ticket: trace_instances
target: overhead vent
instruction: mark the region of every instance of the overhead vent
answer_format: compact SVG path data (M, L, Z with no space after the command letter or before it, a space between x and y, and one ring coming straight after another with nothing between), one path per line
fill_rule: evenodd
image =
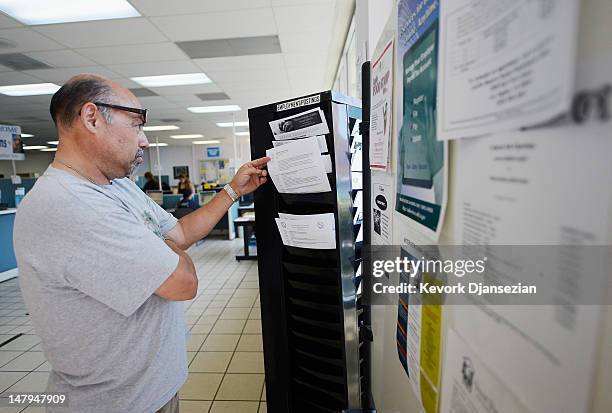
M217 92L215 93L204 93L196 94L197 97L204 101L208 101L227 100L231 98L226 94L222 92Z
M145 97L158 96L158 94L154 92L147 88L131 88L130 91L137 97Z
M208 58L238 56L281 53L280 41L276 34L271 36L265 36L219 39L176 42L176 45L180 48L190 57L194 59L201 58Z
M53 67L20 53L10 53L8 54L0 54L0 64L7 67L18 71L40 69L49 69Z
M182 120L177 118L163 118L165 119L160 119L161 122L168 123L178 123L182 122Z
M0 38L0 50L11 49L13 49L17 47L17 43L14 42L10 40L4 38Z

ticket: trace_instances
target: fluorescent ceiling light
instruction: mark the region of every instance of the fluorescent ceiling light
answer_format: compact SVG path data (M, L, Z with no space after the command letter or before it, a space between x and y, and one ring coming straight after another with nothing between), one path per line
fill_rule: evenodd
M145 87L158 87L171 86L190 85L211 83L211 80L203 73L191 73L187 74L164 75L156 76L132 77L130 79Z
M40 152L53 152L57 151L57 148L45 148L40 150L42 151Z
M235 135L238 136L249 136L250 134L250 132L236 132Z
M127 0L54 0L52 3L47 0L0 0L0 10L12 17L27 25L34 25L60 23L97 20L136 17L141 15Z
M195 113L211 113L228 112L239 111L242 109L237 105L222 105L220 106L207 106L189 107L187 108L190 112Z
M25 96L40 95L53 94L60 89L60 86L52 83L40 83L36 84L13 85L7 86L0 86L0 93L10 96Z
M167 145L169 144L161 142L163 143L149 143L149 147L162 147L169 146Z
M217 144L221 142L218 140L205 140L203 141L194 141L191 143L198 145L213 144Z
M201 138L204 136L201 134L187 134L183 135L171 135L170 138L175 139L188 139Z
M35 136L31 134L21 133L21 137L24 138L34 137Z
M221 123L216 123L218 127L228 127L237 126L235 127L249 126L249 122L219 122Z
M24 145L23 148L25 150L31 150L44 149L48 148L48 146L40 145L33 145L27 146L29 145Z
M56 145L60 144L59 143L59 141L47 141L47 144Z
M157 126L147 126L143 127L144 132L145 131L159 131L176 130L180 129L178 126L174 125L159 125Z

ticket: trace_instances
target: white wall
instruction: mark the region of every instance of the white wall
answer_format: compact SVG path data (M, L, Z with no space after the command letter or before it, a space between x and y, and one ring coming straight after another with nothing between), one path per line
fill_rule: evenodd
M42 174L53 160L54 156L54 152L27 151L26 154L26 159L23 161L15 161L17 173L35 173ZM4 160L0 160L0 175L4 175L8 179L13 173L11 161Z

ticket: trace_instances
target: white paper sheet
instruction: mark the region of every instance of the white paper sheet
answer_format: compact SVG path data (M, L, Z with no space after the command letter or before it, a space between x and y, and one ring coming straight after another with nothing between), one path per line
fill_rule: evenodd
M445 348L445 360L443 370L441 404L440 413L530 413L507 387L480 359L478 353L474 352L468 345L453 329L449 328Z
M298 216L297 214L287 218L290 214L282 214L286 218L280 217L275 219L283 244L289 246L300 248L319 249L336 249L336 236L334 220L334 215L330 213L328 214L304 215Z
M476 136L512 130L546 121L566 111L570 105L574 90L578 0L551 0L545 1L517 0L509 1L443 0L440 6L440 62L438 84L438 139L451 139Z
M267 150L266 155L273 159L266 165L270 176L279 193L311 193L330 192L331 188L326 174L325 161L321 154L316 137L297 140L289 144Z
M609 159L612 148L609 124L555 128L505 134L494 138L464 139L457 143L455 220L458 244L522 245L610 245L609 227L605 223L612 222L610 214L612 166ZM459 306L455 312L455 327L493 371L502 372L504 381L524 404L534 412L585 413L588 409L596 353L597 333L602 307L581 305L567 297L563 306L538 305L530 306ZM577 297L588 284L577 282L574 290ZM573 313L570 322L562 315L570 309ZM509 279L516 274L500 274L502 278ZM521 266L522 262L514 261L514 265Z
M322 154L323 162L326 173L332 173L332 164L331 155L327 154L324 154L323 156Z
M393 177L386 174L372 173L371 180L371 197L372 219L372 245L393 245L392 239L393 195Z
M318 135L314 137L317 138L317 142L319 146L321 153L325 153L329 152L328 149L325 136L323 135ZM282 140L278 141L274 140L272 142L274 148L287 144L295 142L297 140L289 139L287 140Z
M389 160L389 149L391 133L393 76L393 54L394 56L393 40L390 40L383 50L373 62L371 77L372 81L371 94L370 127L370 145L369 150L370 168L383 171L386 171Z
M311 136L328 134L329 130L324 113L320 108L316 108L298 114L269 122L270 127L276 140L294 139Z

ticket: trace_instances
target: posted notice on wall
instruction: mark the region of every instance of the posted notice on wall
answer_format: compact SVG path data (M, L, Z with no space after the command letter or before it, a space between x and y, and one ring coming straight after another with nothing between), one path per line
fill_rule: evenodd
M378 173L373 173L371 177L371 196L372 222L371 239L373 245L393 245L392 232L392 216L394 195L393 190L393 177L386 174Z
M393 57L394 51L393 46L394 42L392 38L386 45L381 53L377 56L372 65L371 76L372 81L371 90L370 133L370 151L369 156L371 169L386 171L389 163L389 149L392 125L391 124L393 80Z
M21 130L20 126L0 125L0 160L25 160L25 153L23 147L23 142L21 136Z
M440 413L463 413L467 412L474 413L530 413L507 387L480 359L478 355L453 329L449 329L446 339L445 352L445 358L443 370L441 405Z
M402 86L397 94L396 117L400 126L398 139L396 211L408 218L415 227L435 241L439 238L446 206L447 182L447 143L437 140L436 123L436 102L438 45L438 14L439 4L437 0L401 0L398 6L399 15L397 44L398 52L398 81Z
M517 129L549 120L569 110L574 90L577 27L579 4L578 0L555 0L541 1L519 0L514 1L440 0L440 49L438 101L438 139L449 139L471 137Z
M609 282L606 271L587 271L593 264L606 266L605 261L599 258L594 262L584 258L584 253L612 243L608 226L601 224L612 220L610 207L612 167L609 158L612 148L609 123L594 124L568 126L502 134L493 138L463 139L457 142L455 222L458 242L464 245L528 245L533 249L554 246L558 250L556 271L539 271L543 260L531 260L516 256L509 271L497 273L500 279L512 280L527 269L547 281L548 290L541 292L552 299L537 305L466 305L455 308L455 328L493 371L503 372L503 381L532 412L559 412L588 413L597 350L598 335L602 307L597 296L605 291Z

